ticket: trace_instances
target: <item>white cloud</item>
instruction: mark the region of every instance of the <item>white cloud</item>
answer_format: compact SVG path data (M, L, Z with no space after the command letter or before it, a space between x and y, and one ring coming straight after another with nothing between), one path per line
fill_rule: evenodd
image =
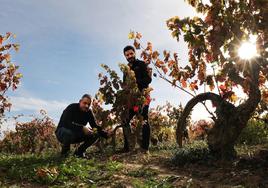
M5 132L13 131L15 128L15 120L11 118L12 119L7 119L7 120L2 123L4 124L1 124L0 129L0 140L4 138Z
M46 111L54 120L59 118L60 113L65 109L68 104L68 103L64 101L50 100L46 100L38 98L33 97L13 96L14 97L10 97L10 98L12 105L11 111L17 113L25 111L32 111L33 113L37 113L42 109Z
M204 106L200 103L196 105L193 109L191 116L193 121L197 121L201 119L210 119L211 117L211 116ZM206 105L208 109L209 109L211 113L214 113L215 110L216 109L212 107L212 103L209 101L205 103L207 104Z
M55 123L57 124L59 120L60 116L62 112L67 106L69 103L65 101L50 100L46 100L39 98L34 97L29 95L29 94L26 90L27 95L25 96L13 96L9 97L12 104L11 110L10 113L6 113L7 119L1 124L0 131L0 139L3 138L5 130L6 131L10 131L14 130L15 126L15 120L11 117L21 114L25 115L20 118L19 119L20 122L28 121L32 119L31 115L37 116L40 115L40 110L45 110L50 118L52 118Z

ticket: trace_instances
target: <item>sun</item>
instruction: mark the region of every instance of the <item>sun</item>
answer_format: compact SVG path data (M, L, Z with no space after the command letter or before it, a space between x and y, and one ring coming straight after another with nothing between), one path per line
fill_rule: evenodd
M242 43L242 44L239 49L238 52L239 57L242 59L248 60L256 56L257 56L257 54L256 45L253 44L249 42L246 42Z
M248 60L253 58L258 55L256 47L256 39L253 35L253 37L251 37L249 41L243 42L238 50L238 54L241 59L243 59Z

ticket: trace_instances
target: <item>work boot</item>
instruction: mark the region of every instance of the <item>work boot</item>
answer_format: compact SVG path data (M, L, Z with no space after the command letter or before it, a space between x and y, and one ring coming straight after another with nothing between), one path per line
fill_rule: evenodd
M68 157L70 153L70 145L62 145L61 156L64 157Z
M86 158L85 153L78 152L77 149L74 153L74 156L78 158Z

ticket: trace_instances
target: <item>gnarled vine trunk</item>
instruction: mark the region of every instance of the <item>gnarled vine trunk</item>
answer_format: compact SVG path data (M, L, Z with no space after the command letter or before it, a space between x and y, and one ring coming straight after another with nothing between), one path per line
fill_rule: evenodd
M197 104L204 101L209 100L216 106L216 119L214 119L214 124L213 128L209 131L207 139L209 148L211 153L218 158L227 159L234 157L236 153L234 147L235 143L241 132L246 126L248 121L255 110L261 98L261 94L258 85L258 81L259 71L258 66L255 66L251 73L251 80L249 84L249 96L247 100L243 103L237 107L225 100L219 95L214 93L209 92L200 94L191 99L186 105L182 114L178 121L176 133L177 133L177 143L182 147L183 132L186 128L186 119L193 108Z

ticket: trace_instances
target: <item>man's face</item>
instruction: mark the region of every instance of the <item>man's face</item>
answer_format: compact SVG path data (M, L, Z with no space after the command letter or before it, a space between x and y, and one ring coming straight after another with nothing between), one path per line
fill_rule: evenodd
M88 111L91 104L91 99L90 99L86 97L82 98L79 102L79 104L81 111L87 112Z
M135 52L134 51L130 49L130 50L125 51L125 54L124 52L125 57L129 63L133 63L134 62L136 58L135 57Z

